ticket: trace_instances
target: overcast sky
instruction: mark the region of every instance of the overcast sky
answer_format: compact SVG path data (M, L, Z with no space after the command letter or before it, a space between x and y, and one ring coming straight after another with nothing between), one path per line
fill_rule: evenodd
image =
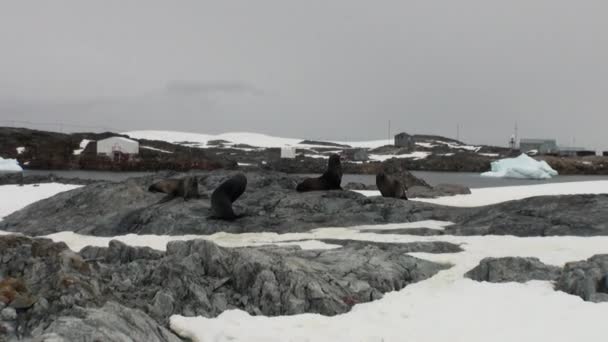
M112 128L117 130L166 129L208 133L248 131L303 138L347 140L386 138L389 119L394 133L398 131L454 136L460 123L460 137L468 142L505 145L517 121L521 137L557 138L560 144L608 148L608 0L440 0L358 1L354 0L132 1L59 1L0 1L0 126L11 120L63 123L63 129L78 130L73 124Z

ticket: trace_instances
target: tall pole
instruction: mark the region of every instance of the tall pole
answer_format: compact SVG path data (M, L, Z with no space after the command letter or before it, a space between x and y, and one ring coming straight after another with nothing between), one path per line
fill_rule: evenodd
M388 120L388 143L390 146L391 142L391 122L392 121Z

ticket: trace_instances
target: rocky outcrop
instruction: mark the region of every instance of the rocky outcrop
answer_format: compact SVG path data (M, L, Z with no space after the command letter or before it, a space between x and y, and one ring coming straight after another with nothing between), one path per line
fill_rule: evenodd
M532 280L556 280L560 275L561 268L554 266L546 265L537 258L504 257L502 258L484 258L479 265L465 274L465 277L478 281L485 281L494 283L509 282L526 282Z
M428 278L447 266L407 256L406 252L452 249L459 247L444 245L435 249L427 243L422 245L346 242L343 247L331 250L302 250L296 247L272 247L223 248L204 240L169 242L166 252L128 246L113 240L108 248L87 247L78 253L69 250L64 243L55 243L47 239L33 239L20 236L0 236L0 277L14 290L27 299L26 305L14 305L15 295L9 302L3 292L0 325L7 335L29 337L39 340L53 337L71 341L95 337L106 340L177 341L176 336L166 329L169 317L173 315L213 317L228 309L237 308L256 315L288 315L309 312L331 315L347 312L354 304L371 301L382 297L384 293L401 289L409 284Z
M470 194L471 192L469 188L464 186L451 184L440 184L432 187L416 186L408 189L408 197L413 198L434 198L438 197L459 195L466 194Z
M450 209L424 203L379 197L369 198L351 191L325 191L297 193L295 187L300 177L268 172L247 172L248 186L245 192L233 205L236 213L245 213L246 217L230 222L211 219L209 195L222 181L231 176L233 172L218 172L191 173L199 179L201 199L185 201L178 198L165 203L158 203L165 195L151 193L146 190L156 179L163 178L162 174L113 183L102 182L59 194L51 198L40 201L8 216L0 224L0 229L32 235L41 235L67 230L90 235L107 236L121 235L130 233L179 235L184 234L210 234L218 232L230 232L234 233L263 231L290 232L304 231L325 226L346 226L416 221L430 219L446 219Z
M562 236L566 235L581 236L589 236L608 235L608 195L583 195L543 196L530 198L467 210L459 217L454 220L456 225L446 227L445 234L456 235L512 235L525 237L530 236Z
M89 235L112 236L132 233L169 235L257 232L300 232L321 227L342 227L377 224L409 222L433 219L454 222L442 231L404 231L399 233L421 234L546 236L559 235L587 236L608 235L608 195L577 195L528 198L479 208L464 208L448 207L413 201L379 197L366 197L353 191L326 191L298 193L294 189L301 177L278 173L259 171L247 172L248 184L247 190L234 204L235 212L246 214L243 218L230 222L211 219L209 195L221 182L235 173L230 171L207 172L171 175L175 177L196 176L199 182L200 199L186 201L177 198L165 203L159 203L165 196L146 191L151 183L170 174L159 174L117 182L98 182L39 201L4 218L0 223L0 229L36 236L67 230Z
M223 168L237 168L237 163L229 158L216 154L204 149L187 147L162 141L140 140L140 152L138 156L128 161L115 162L108 157L97 155L95 143L90 143L80 154L74 154L75 150L81 149L80 144L83 139L95 141L113 136L125 136L120 134L108 132L102 133L78 133L68 134L19 128L0 127L0 156L15 158L28 169L57 170L67 170L80 169L89 170L144 171L173 170L186 171L191 169L208 170ZM16 148L23 148L20 152Z
M584 300L594 302L608 302L608 253L601 255L596 255L584 261L571 262L566 264L556 284L556 289L580 297Z
M92 184L98 182L97 180L76 178L66 178L57 176L53 174L43 175L25 175L25 176L21 173L12 173L8 174L0 174L0 185L15 184L24 184L22 185L30 184L53 183L73 184L80 185L85 185Z
M608 253L594 256L586 260L567 263L563 268L544 264L536 258L508 257L500 258L484 258L478 266L466 273L465 277L478 281L499 282L526 282L532 280L554 281L555 289L581 298L586 301L597 302L608 302Z

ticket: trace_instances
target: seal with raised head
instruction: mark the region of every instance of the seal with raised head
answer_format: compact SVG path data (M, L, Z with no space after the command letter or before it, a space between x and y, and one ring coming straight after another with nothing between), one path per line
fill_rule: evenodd
M196 177L192 176L187 176L180 179L166 179L152 184L147 190L151 192L159 192L168 194L158 203L163 203L171 200L177 197L182 197L186 201L192 198L199 198L200 196L198 190L198 183Z
M376 186L380 191L383 197L399 198L407 200L407 196L406 193L407 189L405 185L401 181L394 177L386 174L383 172L381 172L376 175Z
M330 156L327 169L319 178L308 178L297 185L296 190L299 192L333 190L342 190L341 185L341 181L343 173L339 155L335 154Z
M241 173L239 173L221 183L213 192L211 196L211 206L212 216L209 218L227 220L232 221L245 215L238 215L235 214L232 207L232 203L238 199L245 191L247 184L247 179L245 175Z

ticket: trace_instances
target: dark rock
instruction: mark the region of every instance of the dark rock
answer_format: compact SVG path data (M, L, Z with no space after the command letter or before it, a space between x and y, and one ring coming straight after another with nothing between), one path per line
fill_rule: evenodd
M349 240L327 239L322 239L321 241L330 244L345 246L356 246L359 248L372 245L383 250L387 250L392 249L401 251L403 253L458 253L463 251L460 246L452 243L442 241L424 242L396 243L391 243L367 241Z
M30 184L52 183L73 184L82 185L86 185L95 183L100 181L90 179L70 178L66 178L57 176L51 173L47 175L25 175L25 176L21 173L0 173L0 185L15 184L29 185Z
M343 248L328 250L302 250L296 247L271 247L223 248L207 240L176 241L169 243L165 252L129 246L113 241L108 248L87 247L80 253L74 253L62 244L46 239L33 239L20 236L0 236L0 260L11 260L0 265L0 274L20 280L27 289L39 299L32 307L22 309L23 317L17 312L19 327L12 329L27 337L44 339L54 337L72 340L94 337L104 340L175 340L175 336L166 329L169 317L174 314L213 317L228 309L238 308L255 315L289 315L307 312L334 315L349 311L352 305L381 298L383 293L398 290L412 283L426 279L449 266L418 259L407 255L407 251L451 252L460 250L458 246L446 243L393 244L352 241L342 242ZM3 317L14 317L4 308Z
M358 183L354 182L350 182L345 185L343 185L343 189L346 190L377 190L377 188L375 185L371 184Z
M556 285L556 289L571 294L581 297L583 300L595 302L608 302L608 285L606 281L608 277L608 253L601 255L596 255L584 261L572 262L566 264L561 275L557 281Z
M465 274L465 277L478 281L484 281L496 283L505 282L526 282L532 280L556 280L560 275L560 268L555 266L545 265L537 258L506 257L500 258L490 258L482 259L479 265Z
M451 196L463 194L470 194L471 192L469 188L464 186L451 184L440 184L431 188L422 186L414 186L408 190L408 196L411 198L433 198L447 196Z
M41 334L34 336L34 341L84 341L139 341L162 342L178 342L182 340L165 327L160 325L141 310L132 309L111 301L99 308L87 308L75 307L70 315L59 316L46 327Z
M185 201L179 198L166 203L158 204L165 194L153 194L146 190L156 176L137 178L115 183L97 183L57 195L35 203L6 217L0 224L0 229L19 232L30 235L39 235L68 230L90 235L113 236L131 233L144 234L211 234L219 231L236 233L252 231L296 232L324 226L345 226L415 221L427 219L441 219L446 210L431 204L384 198L368 198L352 191L322 191L303 193L296 193L294 189L300 177L268 172L247 172L248 189L233 206L236 212L247 214L243 218L232 222L209 220L210 208L209 195L231 172L194 173L199 179L199 189L202 199Z
M442 235L444 234L443 230L434 229L426 228L405 228L401 229L363 229L359 231L363 233L388 234L410 235L423 236L431 236Z
M608 235L608 195L580 195L546 196L536 197L466 210L451 221L457 224L445 228L445 234L454 235L503 235L528 236L561 236L565 235L580 236L591 236Z

